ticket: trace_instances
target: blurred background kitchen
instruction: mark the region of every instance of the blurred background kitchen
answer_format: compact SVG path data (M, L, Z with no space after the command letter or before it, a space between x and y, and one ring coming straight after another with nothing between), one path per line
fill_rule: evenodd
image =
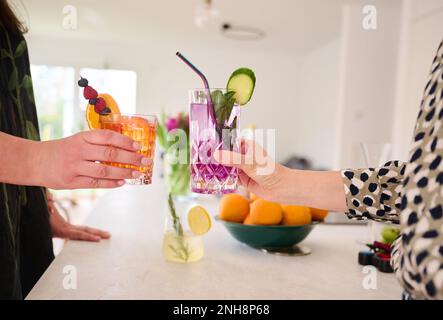
M27 35L42 139L60 138L87 128L84 118L85 103L76 82L80 74L87 76L97 89L109 92L116 98L123 112L158 114L163 110L174 112L188 109L188 89L202 86L199 79L174 56L179 49L202 69L213 87L223 87L231 72L239 66L248 66L256 72L257 84L253 99L243 110L242 125L255 124L257 128L276 129L276 158L283 163L293 156L306 158L314 168L332 169L366 165L360 146L362 142L388 143L392 145L391 158L406 159L414 123L432 59L443 34L443 0L178 0L129 0L123 1L91 0L19 0L13 1L30 29ZM362 24L368 4L377 10L376 29L365 30ZM82 197L92 198L97 194L92 191L82 192L66 193L66 200L78 207Z

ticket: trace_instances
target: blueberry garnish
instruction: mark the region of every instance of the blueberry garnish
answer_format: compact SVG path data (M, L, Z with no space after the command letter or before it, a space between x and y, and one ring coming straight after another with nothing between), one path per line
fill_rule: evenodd
M102 112L99 113L102 115L110 114L111 112L110 108L106 107Z
M82 78L78 81L78 85L81 87L85 87L88 86L88 80L85 78L81 77Z

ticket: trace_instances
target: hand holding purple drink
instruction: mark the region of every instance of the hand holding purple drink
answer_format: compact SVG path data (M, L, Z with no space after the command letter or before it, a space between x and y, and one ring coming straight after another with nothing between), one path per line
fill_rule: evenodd
M240 148L240 107L246 104L251 99L255 86L256 79L253 71L247 68L241 68L232 73L228 81L225 89L210 89L209 84L204 74L182 55L177 51L177 56L185 62L203 81L205 89L190 90L190 127L191 163L191 188L193 192L208 194L220 194L231 193L237 190L238 168L223 165L215 161L213 156L216 151L225 150L239 152Z

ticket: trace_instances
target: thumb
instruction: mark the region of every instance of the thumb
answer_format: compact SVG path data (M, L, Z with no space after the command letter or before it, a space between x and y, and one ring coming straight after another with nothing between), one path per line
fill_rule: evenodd
M248 176L253 179L257 178L256 177L256 166L252 158L239 153L230 151L223 150L214 153L214 159L219 163L228 166L237 168L244 172Z
M220 150L214 153L214 159L219 163L223 165L234 167L236 167L240 169L242 169L244 162L244 157L242 154L235 152L224 150Z

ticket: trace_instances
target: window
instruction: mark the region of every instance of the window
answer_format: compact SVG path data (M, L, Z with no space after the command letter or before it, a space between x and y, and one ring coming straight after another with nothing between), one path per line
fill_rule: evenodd
M33 79L34 91L39 123L41 138L43 140L49 140L56 139L68 136L80 131L88 130L85 118L85 111L87 103L83 97L83 90L77 84L80 75L88 79L94 88L101 92L110 93L118 103L122 113L136 113L136 72L125 70L97 69L85 68L78 70L72 67L51 66L41 65L31 65L31 70Z
M120 70L105 70L85 68L80 70L80 75L88 79L92 86L100 92L101 88L102 92L111 94L119 106L121 113L136 113L136 73L132 71ZM86 106L82 90L79 90L80 109L85 112Z
M32 65L31 70L33 81L35 100L37 108L41 139L46 140L54 139L69 135L74 132L74 115L75 111L74 106L75 76L75 72L74 68L66 67L53 67L41 65Z

